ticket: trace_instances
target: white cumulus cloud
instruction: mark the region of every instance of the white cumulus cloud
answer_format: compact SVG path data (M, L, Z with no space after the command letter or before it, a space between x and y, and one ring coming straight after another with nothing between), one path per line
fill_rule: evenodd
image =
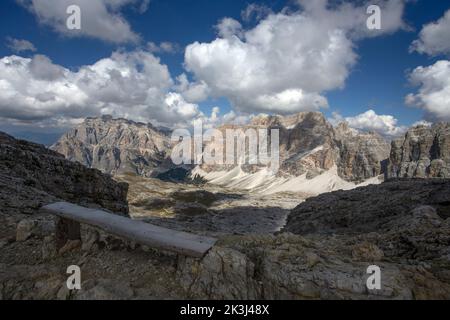
M209 116L204 114L200 115L191 121L191 123L193 126L195 121L201 120L203 128L208 129L214 128L216 129L223 125L245 125L249 123L255 116L255 115L238 114L232 110L224 114L220 114L220 107L213 107Z
M450 61L446 60L441 60L430 66L426 67L421 66L416 68L410 75L410 81L415 85L419 86L418 92L407 95L406 99L406 103L413 106L417 106L424 109L427 114L426 116L432 120L439 120L450 121Z
M265 17L273 11L268 7L264 5L255 3L251 3L241 12L241 16L244 21L248 22L252 20L253 19L257 21L258 21Z
M184 72L176 78L177 82L176 86L174 87L177 92L181 93L184 98L189 102L196 103L203 101L207 99L210 92L209 88L204 81L196 82L190 82L187 76Z
M243 34L242 27L241 23L234 19L230 18L223 18L216 26L217 31L219 36L223 38L227 38L236 36L241 37Z
M236 111L248 113L257 112L267 112L284 114L327 107L327 100L324 96L325 92L344 87L345 82L357 60L355 49L355 40L367 37L371 37L393 32L405 26L402 20L404 5L403 1L374 1L383 9L382 29L378 31L368 30L366 26L367 15L366 10L368 2L359 6L348 2L339 3L332 6L325 0L312 1L300 0L301 9L295 12L284 10L280 13L269 14L250 30L243 30L239 22L230 18L222 19L218 26L219 36L214 41L207 43L196 42L189 45L185 52L185 64L188 71L192 72L197 82L204 82L213 96L228 97Z
M408 127L398 125L398 120L394 116L390 115L379 115L373 110L369 110L361 114L351 117L343 117L336 113L333 114L333 119L330 119L332 123L336 125L341 122L347 122L349 126L355 129L366 131L370 131L379 133L381 135L389 138L398 136L405 133Z
M85 65L76 70L70 70L54 63L47 56L37 55L32 58L26 58L14 55L0 58L0 118L14 122L29 122L35 125L42 123L57 125L73 123L84 117L105 114L141 121L170 126L189 123L192 118L203 115L196 104L187 102L181 95L172 90L174 83L166 65L161 64L160 59L148 52L143 51L123 52L117 51L107 58L102 59L91 65Z
M419 39L414 41L410 49L412 51L416 51L420 53L424 53L429 55L434 56L441 54L450 54L450 10L448 10L442 18L435 22L431 22L423 27L419 35Z
M121 10L126 6L132 5L141 13L147 10L149 1L147 0L60 0L56 1L52 0L16 0L35 15L39 22L52 28L57 32L65 36L78 37L84 36L95 38L114 43L122 43L137 42L140 38L132 29L129 23L122 15ZM69 16L66 11L70 5L78 5L81 10L81 30L68 30L66 23Z

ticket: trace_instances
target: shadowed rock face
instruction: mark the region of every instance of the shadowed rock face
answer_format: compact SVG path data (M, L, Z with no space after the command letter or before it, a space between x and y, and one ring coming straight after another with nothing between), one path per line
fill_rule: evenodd
M379 185L373 185L348 191L338 191L321 195L317 197L308 199L290 212L285 230L297 234L357 234L374 232L381 233L388 232L402 225L407 227L411 222L412 216L411 211L416 207L426 205L433 207L442 220L450 217L450 180L444 179L432 179L428 180L418 179L394 179Z
M334 165L337 158L335 137L333 127L326 120L322 113L313 112L303 113L288 117L280 118L280 122L285 130L284 134L280 135L280 151L282 159L282 163L281 167L284 172L294 175L300 175L306 173L311 173L313 174L328 170Z
M111 174L129 173L133 173L144 176L149 176L155 167L160 166L169 153L170 147L170 139L166 134L149 124L138 123L123 119L114 119L110 116L104 116L100 118L87 118L84 122L61 137L59 141L50 148L62 154L69 160L79 162L90 168L95 168Z
M392 146L387 173L387 178L405 177L410 178L414 177L423 178L450 178L450 124L446 123L441 123L431 127L425 126L418 126L409 130L403 138L393 141Z
M118 213L128 213L127 196L128 185L124 183L117 183L110 177L103 174L97 170L87 168L80 164L67 161L63 156L40 145L15 139L8 135L0 132L0 212L24 214L33 214L43 205L59 199L84 205L95 204Z
M325 242L334 247L332 254L327 255L327 259L338 252L344 252L340 257L344 257L345 245L350 249L346 251L353 268L361 261L381 266L384 276L389 269L394 272L391 279L383 278L383 290L389 289L394 296L399 294L408 299L448 299L450 295L450 261L449 257L450 235L450 179L392 179L380 185L374 185L347 191L339 191L322 195L308 200L291 211L284 231Z
M292 159L298 158L297 154L307 153L313 150L319 150L309 154L305 157L294 162L294 168L299 164L305 163L314 164L308 169L313 170L329 170L332 166L337 166L339 176L345 180L359 182L382 174L383 167L382 163L389 155L390 146L380 135L371 132L367 133L358 131L354 129L349 128L346 123L342 123L335 128L327 121L322 113L303 113L303 121L297 122L295 126L291 131L287 145L289 146L288 153L295 155L287 160L284 166L286 169L288 163L292 163Z

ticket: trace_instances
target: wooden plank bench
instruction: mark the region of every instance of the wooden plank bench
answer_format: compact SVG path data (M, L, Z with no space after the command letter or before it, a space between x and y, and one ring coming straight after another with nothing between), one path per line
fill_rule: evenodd
M66 240L71 239L72 240L80 238L80 223L85 224L102 229L106 232L134 242L154 248L178 253L184 255L199 258L203 257L214 245L218 239L173 230L153 225L140 221L133 220L129 218L108 213L104 211L82 207L77 205L65 202L58 202L43 207L42 210L57 216L61 219L63 223L58 223L56 239L64 239L64 244Z

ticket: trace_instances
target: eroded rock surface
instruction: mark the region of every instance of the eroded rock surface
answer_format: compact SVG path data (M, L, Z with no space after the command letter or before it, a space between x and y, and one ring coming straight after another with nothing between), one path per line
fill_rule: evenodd
M446 219L450 217L450 180L440 179L433 180L413 179L394 179L379 185L373 185L348 191L339 191L321 195L317 197L308 199L290 213L287 224L284 230L290 232L298 234L321 234L340 233L357 234L373 232L385 232L396 226L409 225L412 220L412 210L419 206L425 205L432 206L437 212L441 219Z
M350 128L346 123L342 123L335 128L335 134L339 151L338 168L338 172L341 177L348 181L363 181L380 175L385 172L387 160L390 151L390 147L388 142L378 134L374 133L359 132Z
M64 266L57 263L47 263L47 259L53 259L56 255L54 244L55 223L54 218L39 211L42 206L57 201L67 201L86 206L101 208L120 214L128 215L127 193L128 187L125 183L119 183L97 170L87 168L79 164L68 161L63 156L40 145L19 140L0 132L0 295L5 299L53 299L64 282L65 271ZM75 248L66 247L67 252Z
M200 262L185 258L180 261L178 275L182 284L190 296L195 298L240 299L450 299L450 180L407 180L388 181L380 186L370 186L350 191L343 191L326 194L308 200L291 211L285 230L277 235L260 235L222 238L215 248ZM381 290L369 290L367 286L367 268L372 265L379 266L382 273Z

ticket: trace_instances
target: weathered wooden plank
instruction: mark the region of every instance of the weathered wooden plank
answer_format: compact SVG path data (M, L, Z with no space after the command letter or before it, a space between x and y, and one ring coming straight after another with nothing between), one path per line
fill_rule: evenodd
M42 209L57 216L100 228L108 233L116 235L143 245L160 249L176 252L183 255L195 257L203 257L214 244L216 243L217 239L169 229L130 219L125 217L112 214L99 210L82 207L77 205L65 202L59 202L42 207Z

